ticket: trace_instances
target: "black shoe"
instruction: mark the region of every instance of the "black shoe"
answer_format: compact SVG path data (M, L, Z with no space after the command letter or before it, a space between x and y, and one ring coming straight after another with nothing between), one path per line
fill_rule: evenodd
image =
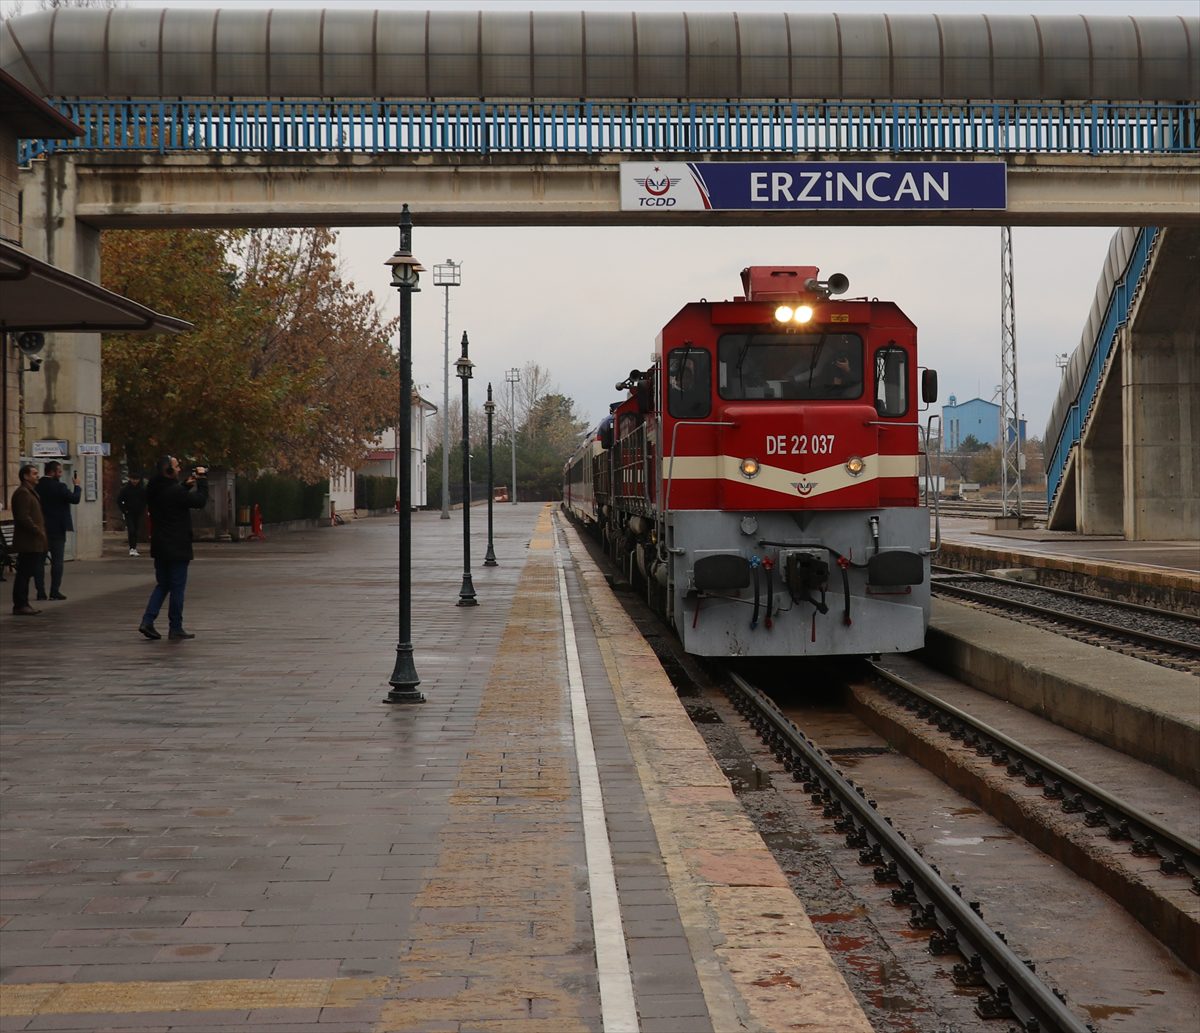
M66 596L60 593L51 593L49 598L52 600L65 600L68 598Z
M141 623L138 628L139 632L148 639L157 640L162 638L161 634L157 631L152 623Z
M172 641L176 641L188 639L192 639L196 637L193 633L189 633L182 629L174 630L169 630L168 639Z
M37 601L46 601L47 597L45 593L41 593L36 596Z
M13 612L14 615L37 615L41 613L41 611L28 605L20 607L14 607Z

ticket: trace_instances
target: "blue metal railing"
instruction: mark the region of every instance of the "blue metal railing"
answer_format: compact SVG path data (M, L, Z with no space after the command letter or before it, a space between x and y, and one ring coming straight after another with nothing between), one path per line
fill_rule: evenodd
M65 150L180 152L557 153L735 154L740 153L920 153L1191 154L1200 150L1200 105L1189 103L1046 103L656 102L311 101L161 100L58 100L56 106L85 130L77 140L22 140L18 158L23 165L42 154Z
M1096 396L1103 373L1116 345L1118 332L1126 323L1159 232L1156 227L1144 227L1139 230L1124 272L1113 287L1103 319L1094 341L1075 401L1067 411L1057 440L1047 462L1047 500L1049 508L1053 506L1071 450L1080 439L1083 428Z

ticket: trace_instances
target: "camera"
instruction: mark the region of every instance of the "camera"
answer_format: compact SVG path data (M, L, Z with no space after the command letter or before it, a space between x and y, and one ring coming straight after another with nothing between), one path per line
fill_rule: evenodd
M206 476L208 471L207 466L199 465L194 468L193 473L197 476Z

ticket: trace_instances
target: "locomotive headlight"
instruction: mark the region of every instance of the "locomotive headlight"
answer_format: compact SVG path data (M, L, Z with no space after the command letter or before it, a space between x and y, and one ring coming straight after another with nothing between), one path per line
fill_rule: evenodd
M743 476L748 479L752 479L758 475L760 468L759 462L755 459L751 458L744 458L740 464L740 471Z
M780 322L788 322L793 318L794 312L790 306L782 305L775 310L775 319Z
M858 456L852 456L845 464L845 468L851 475L856 477L861 474L865 467L864 460Z
M808 323L813 317L813 310L810 306L802 305L796 308L791 318L798 324Z

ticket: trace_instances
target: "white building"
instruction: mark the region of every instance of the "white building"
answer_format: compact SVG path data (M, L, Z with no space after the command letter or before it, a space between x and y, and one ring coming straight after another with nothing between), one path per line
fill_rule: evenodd
M337 514L350 515L354 510L356 475L396 477L398 482L399 472L396 453L396 428L388 428L372 443L366 460L355 470L346 467L330 472L330 502ZM414 508L424 507L427 502L426 477L427 449L426 419L438 411L437 407L414 391L411 413L411 452L412 504Z

